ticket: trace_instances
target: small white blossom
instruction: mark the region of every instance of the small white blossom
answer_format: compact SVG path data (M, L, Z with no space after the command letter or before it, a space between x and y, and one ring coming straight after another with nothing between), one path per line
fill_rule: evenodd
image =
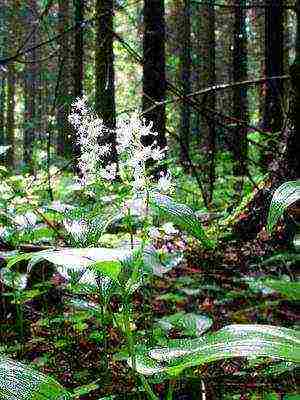
M161 235L159 229L155 227L150 227L148 230L148 236L153 239L156 239L160 237Z
M163 223L162 228L167 235L177 234L178 232L178 231L171 222L169 222L164 224Z
M170 173L168 172L164 175L162 175L158 181L157 188L158 186L159 191L167 193L168 192L172 189L172 178Z
M71 234L76 240L80 240L81 239L85 236L88 231L88 227L86 223L84 221L80 220L72 221L68 220L64 220L63 223L64 226L67 232Z
M124 211L129 210L131 215L139 216L143 216L145 215L147 210L147 206L144 198L134 198L125 202L124 209Z
M100 174L103 179L110 180L114 180L116 177L117 168L117 164L113 163L108 165L103 169L100 172Z

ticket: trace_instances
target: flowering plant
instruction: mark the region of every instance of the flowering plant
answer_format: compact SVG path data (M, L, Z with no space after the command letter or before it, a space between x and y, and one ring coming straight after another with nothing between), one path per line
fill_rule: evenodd
M147 194L151 186L152 177L148 175L146 165L149 160L155 161L159 161L163 159L167 148L160 148L155 137L159 134L153 130L153 122L147 123L145 119L141 119L136 112L128 118L121 119L117 122L114 134L104 125L103 120L90 111L87 105L87 98L83 97L75 101L72 105L72 112L69 116L69 122L74 126L78 133L78 137L77 141L81 148L81 155L78 164L82 175L81 184L85 186L101 179L112 181L116 179L117 174L123 183L130 187L131 195L131 199L125 202L124 209L133 211L133 213L141 215L147 213ZM167 192L171 189L171 175L168 171L166 174L162 173L157 184L157 187L160 191ZM109 161L109 155L115 151L117 152L118 165L114 162ZM143 138L150 137L152 144L148 145L143 145ZM110 137L115 137L115 143L109 141Z

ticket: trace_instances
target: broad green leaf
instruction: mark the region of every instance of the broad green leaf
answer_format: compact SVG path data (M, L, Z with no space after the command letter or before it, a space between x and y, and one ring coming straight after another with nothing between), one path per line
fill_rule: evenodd
M83 396L87 395L93 391L94 391L100 388L100 385L97 383L92 383L79 387L75 388L73 391L73 398L78 399L80 399L81 396Z
M89 266L95 273L99 273L104 275L115 281L117 281L122 268L121 262L116 260L117 261L111 260L113 261L98 261Z
M185 230L192 235L201 241L206 247L210 248L214 247L214 243L207 238L205 231L202 226L196 214L192 209L185 205L176 202L171 198L165 195L161 194L157 192L152 192L150 195L150 205L156 209L161 213L165 214L171 218L181 229Z
M95 314L97 315L101 315L102 313L102 311L100 305L96 303L76 298L73 298L69 300L68 299L67 304L75 308L76 309L90 311Z
M149 270L151 274L162 277L166 273L175 268L183 261L183 254L179 252L169 253L160 251L154 248L154 246L150 246L146 248L145 247L143 255L144 267Z
M155 348L142 350L138 355L136 365L137 371L142 374L149 375L165 372L171 375L179 375L184 369L212 362L223 359L238 357L268 357L295 363L300 362L300 333L293 330L281 327L262 325L230 325L217 332L203 336L197 339L182 339L170 340L167 347Z
M38 262L44 259L56 265L59 273L69 280L71 274L76 274L80 283L87 282L85 283L97 284L95 274L89 267L99 262L99 269L102 262L103 274L107 276L110 274L114 276L119 273L119 263L130 255L130 251L126 249L88 248L66 248L68 249L46 251L42 251L34 255L28 265L28 272Z
M0 355L0 394L1 400L66 400L71 399L71 395L58 383L53 379L37 371L22 363L12 360L7 357Z
M284 280L280 280L270 279L268 278L261 281L266 286L274 290L279 293L283 296L291 300L296 300L294 301L300 300L300 282L291 282Z
M273 230L279 219L287 208L300 199L300 181L290 181L284 183L278 188L276 190L273 195L270 206L269 211L267 222L267 229L270 234Z
M173 329L176 329L182 332L183 335L194 337L199 337L206 331L210 328L213 322L211 318L205 315L199 315L192 313L187 313L182 312L161 318L158 322L158 324L161 328L167 332Z

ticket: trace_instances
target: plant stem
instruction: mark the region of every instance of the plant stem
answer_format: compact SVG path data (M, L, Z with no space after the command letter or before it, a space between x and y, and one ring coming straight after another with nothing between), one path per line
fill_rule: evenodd
M128 299L127 295L124 304L124 311L123 315L125 327L125 335L128 343L129 355L131 360L131 364L133 371L135 375L137 374L136 369L136 360L135 347L134 338L131 329L130 325L131 315L131 308ZM139 375L141 381L143 385L145 391L148 395L150 400L158 400L158 398L153 391L151 387L144 376L143 375Z
M139 376L144 387L145 391L148 395L150 400L158 400L159 398L160 397L156 396L151 387L146 379L143 375L139 375Z

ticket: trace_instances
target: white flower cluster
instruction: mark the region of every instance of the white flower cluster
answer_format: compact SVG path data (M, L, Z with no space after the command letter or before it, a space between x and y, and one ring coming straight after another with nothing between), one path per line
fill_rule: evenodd
M145 179L146 173L146 162L151 159L157 161L163 159L165 154L166 148L160 148L155 137L159 134L152 130L153 124L152 122L147 124L145 120L140 118L135 112L129 119L123 119L118 122L116 130L117 150L119 155L120 169L126 170L126 174L132 180L133 188L136 192L141 192L145 187L146 183ZM143 137L149 137L153 137L152 144L147 146L142 143Z
M154 124L148 123L142 119L135 113L129 118L118 121L116 128L116 138L119 167L121 178L125 177L126 181L131 184L135 193L141 193L146 187L146 162L149 160L161 160L165 154L166 148L160 148L155 137L159 134L152 130ZM117 171L117 165L113 163L101 169L99 165L99 161L109 154L113 149L111 144L99 144L99 139L105 143L105 138L108 137L109 131L105 126L102 119L90 112L87 106L85 97L75 100L72 106L72 112L69 116L69 121L76 129L79 135L78 142L81 147L81 155L79 163L79 167L83 176L83 184L92 183L95 179L100 177L104 179L111 180L115 179ZM144 137L149 137L153 136L152 145L144 145L142 141ZM162 186L166 187L170 176L160 179Z
M72 112L68 118L69 122L74 126L78 133L78 137L77 141L81 148L81 154L79 162L79 167L82 174L82 183L83 185L92 183L97 177L105 177L105 179L113 180L115 177L117 168L115 164L109 165L103 170L99 167L99 161L105 156L111 152L112 148L111 144L99 144L99 138L102 136L107 135L109 131L105 126L102 119L92 113L87 106L87 97L79 98L72 104Z

